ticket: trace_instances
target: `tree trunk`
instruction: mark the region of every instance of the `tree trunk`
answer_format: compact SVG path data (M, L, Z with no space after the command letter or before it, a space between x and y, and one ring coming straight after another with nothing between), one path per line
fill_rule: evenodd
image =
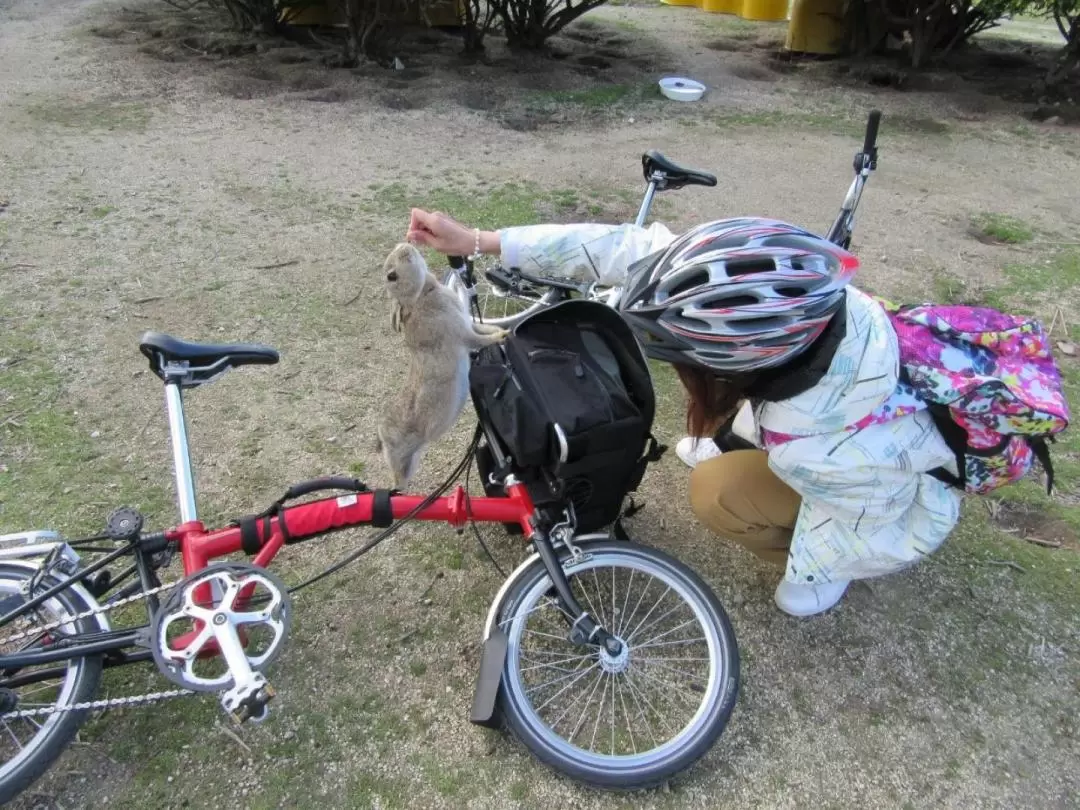
M1047 77L1046 82L1048 87L1056 87L1067 82L1071 74L1076 73L1080 74L1080 13L1072 20L1066 36L1067 42Z

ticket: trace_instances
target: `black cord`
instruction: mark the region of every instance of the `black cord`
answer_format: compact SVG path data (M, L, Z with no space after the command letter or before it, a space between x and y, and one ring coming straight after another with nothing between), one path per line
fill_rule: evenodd
M479 442L480 432L476 431L467 451L461 461L444 482L440 485L412 510L389 527L377 535L368 543L345 557L319 574L289 589L288 593L294 593L315 583L335 573L371 550L395 533L406 523L437 500L457 479L470 463L474 452Z
M469 492L471 471L471 463L466 472L465 487L466 509L469 520L470 526L478 542L495 568L503 577L508 576L495 558L489 548L484 541L472 515L471 502L471 496Z

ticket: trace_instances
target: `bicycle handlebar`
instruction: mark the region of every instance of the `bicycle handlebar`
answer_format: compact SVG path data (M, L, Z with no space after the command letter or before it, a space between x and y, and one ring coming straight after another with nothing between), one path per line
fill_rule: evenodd
M863 153L869 156L873 155L876 146L876 142L881 115L881 111L875 109L870 112L866 129L863 148Z

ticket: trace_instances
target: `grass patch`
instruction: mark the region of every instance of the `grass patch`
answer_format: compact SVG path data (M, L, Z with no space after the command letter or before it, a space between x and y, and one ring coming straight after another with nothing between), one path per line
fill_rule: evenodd
M531 96L532 106L537 107L542 111L551 111L555 106L566 105L580 108L598 110L628 104L636 104L661 98L658 86L651 82L642 82L629 84L611 84L576 90L539 91Z
M1007 289L1001 291L1003 295L1017 298L1016 304L1031 304L1030 296L1051 293L1051 297L1055 304L1074 298L1076 288L1080 288L1080 251L1072 250L1057 253L1039 261L1020 263L1011 263L1004 268L1004 272L1010 283Z
M151 110L147 105L136 102L85 101L68 99L50 99L31 103L26 108L28 115L37 123L82 131L95 130L114 132L144 132L152 116Z
M996 242L1011 244L1023 244L1031 241L1034 237L1034 230L1030 225L1022 220L1003 214L984 212L972 218L971 228L978 234Z
M1 329L0 338L0 396L0 533L52 527L69 535L101 530L109 510L123 502L140 510L150 523L152 517L164 515L172 497L166 488L141 480L132 466L108 454L110 439L79 419L72 404L66 401L63 380L67 371L56 362L54 354L26 330ZM15 318L0 306L0 321L15 323Z

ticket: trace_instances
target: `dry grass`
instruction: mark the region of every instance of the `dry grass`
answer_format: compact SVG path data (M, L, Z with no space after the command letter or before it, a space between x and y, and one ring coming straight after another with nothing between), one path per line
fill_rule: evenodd
M900 297L923 297L939 277L1016 304L1074 298L1080 286L1069 253L1038 242L1011 247L970 238L970 219L1009 200L1010 215L1047 233L1070 232L1080 160L1059 131L1017 127L1015 110L960 115L970 98L827 86L794 70L762 83L751 29L688 10L636 5L607 9L563 43L566 65L597 43L629 54L609 69L552 68L539 82L534 65L502 84L508 65L459 65L439 46L406 55L406 78L380 71L336 72L273 52L255 73L261 55L233 43L214 58L171 51L139 52L149 36L113 5L47 7L18 2L6 15L0 73L19 77L19 90L0 88L5 182L0 241L0 531L48 524L72 533L94 529L113 504L132 503L156 526L174 522L160 389L135 348L139 332L153 327L195 339L263 340L283 351L279 367L234 371L188 400L202 515L214 523L264 506L293 481L339 471L387 482L370 442L379 405L398 382L387 311L374 270L404 229L409 205L431 205L478 223L632 218L642 186L637 157L648 147L718 173L722 185L668 196L657 211L675 229L706 217L756 212L824 229L841 198L865 109L882 105L881 166L864 199L855 237L867 286ZM71 752L14 807L801 807L811 794L819 807L1074 807L1079 777L1076 551L1035 546L1000 528L977 502L947 547L910 573L856 586L838 610L802 623L779 614L770 601L777 574L696 526L686 507L686 471L671 454L648 476L634 535L674 552L708 578L732 616L744 660L745 689L728 731L703 763L666 791L612 799L555 778L512 740L467 724L483 617L500 580L470 538L433 525L410 527L355 566L298 597L293 636L272 677L279 693L269 723L242 731L246 749L215 728L219 709L207 697L148 711L112 711L92 722ZM1057 448L1061 496L1051 504L1026 487L1008 495L1075 531L1079 447L1071 438ZM324 567L367 535L359 530L290 550L277 569L290 584ZM700 77L712 88L702 105L676 109L635 90L675 68ZM418 484L431 487L455 464L472 426L468 417L433 451ZM681 436L681 398L671 372L658 368L661 438ZM149 667L109 675L108 695L164 688ZM524 554L516 541L489 535L505 565ZM387 91L425 101L388 109ZM1076 360L1068 360L1070 391L1079 392ZM161 12L151 3L134 11L156 21ZM88 20L113 35L86 36ZM644 49L650 68L628 61ZM199 34L184 20L178 36Z

